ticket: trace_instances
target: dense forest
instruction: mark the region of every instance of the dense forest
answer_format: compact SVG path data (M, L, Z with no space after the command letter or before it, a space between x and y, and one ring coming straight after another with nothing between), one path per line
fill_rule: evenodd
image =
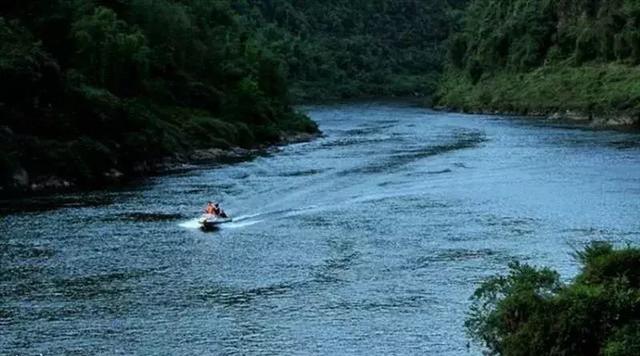
M605 117L619 124L638 123L640 107L640 2L628 0L595 1L507 0L409 0L395 1L215 0L78 0L26 1L10 0L0 3L0 187L4 191L50 177L62 177L76 185L99 184L115 172L130 173L143 162L198 148L252 147L281 140L289 132L314 132L318 128L307 118L294 112L291 103L377 96L429 96L435 92L436 105L466 110L531 114L559 113L581 118Z
M581 271L572 283L562 283L558 273L547 268L540 269L525 265L514 263L507 275L494 277L486 281L475 293L472 311L466 325L472 336L483 343L495 355L537 355L630 356L640 354L640 249L629 247L617 250L607 243L595 243L575 254L582 266Z
M314 132L317 128L308 118L295 113L289 105L284 63L261 42L256 31L248 26L231 6L232 1L181 1L159 0L103 1L82 0L22 1L2 1L0 24L0 171L5 185L27 186L36 177L57 176L79 185L99 184L113 172L129 173L145 161L194 148L239 146L248 147L280 140L284 132Z
M640 2L629 0L596 1L592 0L569 1L529 0L473 0L458 24L460 30L449 39L446 72L441 84L438 101L441 105L473 111L495 111L529 114L536 113L545 114L570 110L586 118L592 116L611 117L615 115L620 124L636 121L640 112L640 71L637 66L640 62Z
M404 0L400 1L378 0L329 0L325 1L283 0L250 0L242 5L235 5L241 13L245 14L253 27L259 29L259 35L263 43L268 43L272 52L277 53L286 61L291 87L292 96L297 100L320 100L369 96L428 96L434 91L442 68L442 59L446 49L443 44L453 28L454 18L459 17L464 0Z
M79 0L25 1L11 0L0 3L0 188L5 192L58 178L75 185L101 184L114 176L138 171L141 164L170 154L201 148L253 147L259 144L278 142L287 132L313 132L318 129L309 119L294 112L290 100L301 101L391 95L424 95L433 92L444 54L444 45L462 0L355 1L249 0L240 1L118 0Z

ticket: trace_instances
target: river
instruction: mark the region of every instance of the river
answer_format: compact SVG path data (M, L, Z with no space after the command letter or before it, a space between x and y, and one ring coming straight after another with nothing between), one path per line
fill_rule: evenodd
M482 279L504 271L513 259L557 269L567 280L578 271L572 252L592 240L606 240L621 244L640 242L640 134L593 130L535 120L443 113L401 104L346 104L302 107L319 125L325 136L311 142L289 145L246 162L220 166L199 166L152 178L128 188L56 197L57 209L13 212L0 221L0 354L16 355L105 354L214 354L297 355L310 354L477 355L482 352L465 335L463 324L474 289ZM210 234L198 230L195 220L207 200L219 200L235 221Z

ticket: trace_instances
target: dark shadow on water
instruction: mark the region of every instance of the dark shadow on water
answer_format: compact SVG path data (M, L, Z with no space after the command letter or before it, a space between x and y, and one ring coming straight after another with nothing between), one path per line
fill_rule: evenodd
M346 147L360 145L366 146L372 144L377 144L393 142L402 142L402 139L398 137L386 137L382 138L372 137L371 138L359 137L348 137L336 139L326 142L322 143L321 146L323 148L327 148Z
M272 176L287 177L299 177L317 175L325 172L329 170L330 169L312 169L308 170L302 170L298 171L286 172L275 174Z
M488 249L473 250L461 249L448 249L411 259L405 269L414 270L430 267L434 265L445 264L484 258L495 255L495 251Z
M620 140L609 142L610 146L620 150L627 150L636 149L640 148L640 137L636 140L628 139L624 140Z
M321 308L333 311L338 311L351 312L355 311L364 312L373 312L382 313L386 312L399 313L415 313L417 309L423 308L434 303L435 299L425 293L400 296L390 296L374 298L370 297L363 300L359 300L355 299L349 300L344 299L339 301L329 302Z
M128 213L118 214L111 219L114 220L123 221L146 222L154 222L173 221L183 219L184 215L180 214L158 213L132 212Z
M389 129L394 128L397 121L389 121L388 124L383 124L379 120L373 125L366 125L353 129L345 131L343 135L352 136L361 136L387 132Z
M475 148L487 140L485 134L481 132L470 131L472 132L458 132L453 139L453 142L434 145L397 150L390 156L375 162L371 164L342 171L337 174L341 176L356 174L375 174L388 172L392 172L406 165L419 160L430 157L465 149Z
M450 169L442 169L444 170L431 171L427 171L426 174L434 175L450 173L453 171Z
M41 212L64 208L98 207L111 204L115 201L115 196L105 193L86 193L88 194L60 195L54 196L34 197L5 200L0 201L0 214L7 214L29 212ZM123 198L124 194L118 198Z

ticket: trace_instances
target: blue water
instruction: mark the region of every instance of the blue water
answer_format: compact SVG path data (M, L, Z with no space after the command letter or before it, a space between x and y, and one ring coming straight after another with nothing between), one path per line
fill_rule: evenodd
M442 113L404 105L354 104L302 108L318 123L326 136L312 142L292 145L247 162L224 166L201 166L152 179L126 189L55 197L58 209L13 213L0 221L0 354L16 355L105 354L199 354L304 355L308 354L479 355L482 350L465 335L463 325L471 294L483 278L504 271L512 259L555 268L568 280L578 271L571 252L594 239L636 244L640 243L640 134L591 130L530 120ZM195 220L207 199L219 201L236 220L213 234L199 231Z

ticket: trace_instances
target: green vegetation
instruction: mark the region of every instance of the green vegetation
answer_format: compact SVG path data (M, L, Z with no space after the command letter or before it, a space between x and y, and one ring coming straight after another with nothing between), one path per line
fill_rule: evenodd
M105 179L105 172L115 169L126 173L131 172L141 163L170 154L200 148L237 146L252 147L259 144L277 142L286 131L315 132L318 128L307 118L294 112L289 105L286 80L286 65L232 7L232 1L191 1L151 0L114 1L81 0L20 1L2 1L0 8L0 151L0 186L27 185L25 170L32 177L59 177L80 185L99 184Z
M640 108L640 69L617 63L600 64L593 63L580 66L560 65L551 65L543 66L527 72L502 71L494 73L475 85L466 75L458 72L450 72L445 75L441 88L440 103L467 111L482 110L521 114L553 113L567 110L608 116Z
M293 96L297 100L320 100L369 96L395 96L431 95L435 89L442 66L444 51L443 42L450 34L452 20L466 0L406 0L400 1L378 0L327 0L323 1L261 0L248 0L235 6L246 15L251 26L258 29L262 42L270 44L270 49L286 60Z
M575 1L527 0L506 1L502 0L473 0L461 21L460 30L449 39L446 72L442 79L437 98L437 104L474 111L504 111L518 113L547 113L566 110L575 110L585 115L608 116L622 113L637 119L640 112L640 93L638 65L640 61L640 3L632 0L597 1L585 0Z
M466 326L473 337L484 344L492 354L511 355L596 355L616 356L640 354L640 249L629 247L617 250L607 243L595 243L576 255L582 265L581 271L573 282L564 284L560 281L558 273L546 268L539 269L516 263L512 264L508 275L494 277L484 282L474 295L474 302Z
M279 141L287 132L315 132L315 123L291 109L292 102L383 96L428 96L437 90L435 104L473 111L498 111L523 114L573 111L584 117L621 115L632 121L640 118L640 4L636 1L472 0L464 11L465 0L350 0L307 1L303 0L74 0L30 1L6 0L0 7L0 189L30 181L24 177L60 177L80 185L101 183L107 171L133 172L139 164L172 154L200 148L250 147Z
M26 186L30 178L59 177L79 185L101 184L106 172L120 171L128 174L144 163L167 155L201 148L238 146L247 147L279 141L286 131L316 132L315 123L291 110L290 101L317 101L368 96L411 95L429 95L434 91L444 55L443 41L448 37L455 17L465 0L348 1L344 0L313 1L285 0L76 0L28 1L6 0L0 7L0 192L11 186Z

